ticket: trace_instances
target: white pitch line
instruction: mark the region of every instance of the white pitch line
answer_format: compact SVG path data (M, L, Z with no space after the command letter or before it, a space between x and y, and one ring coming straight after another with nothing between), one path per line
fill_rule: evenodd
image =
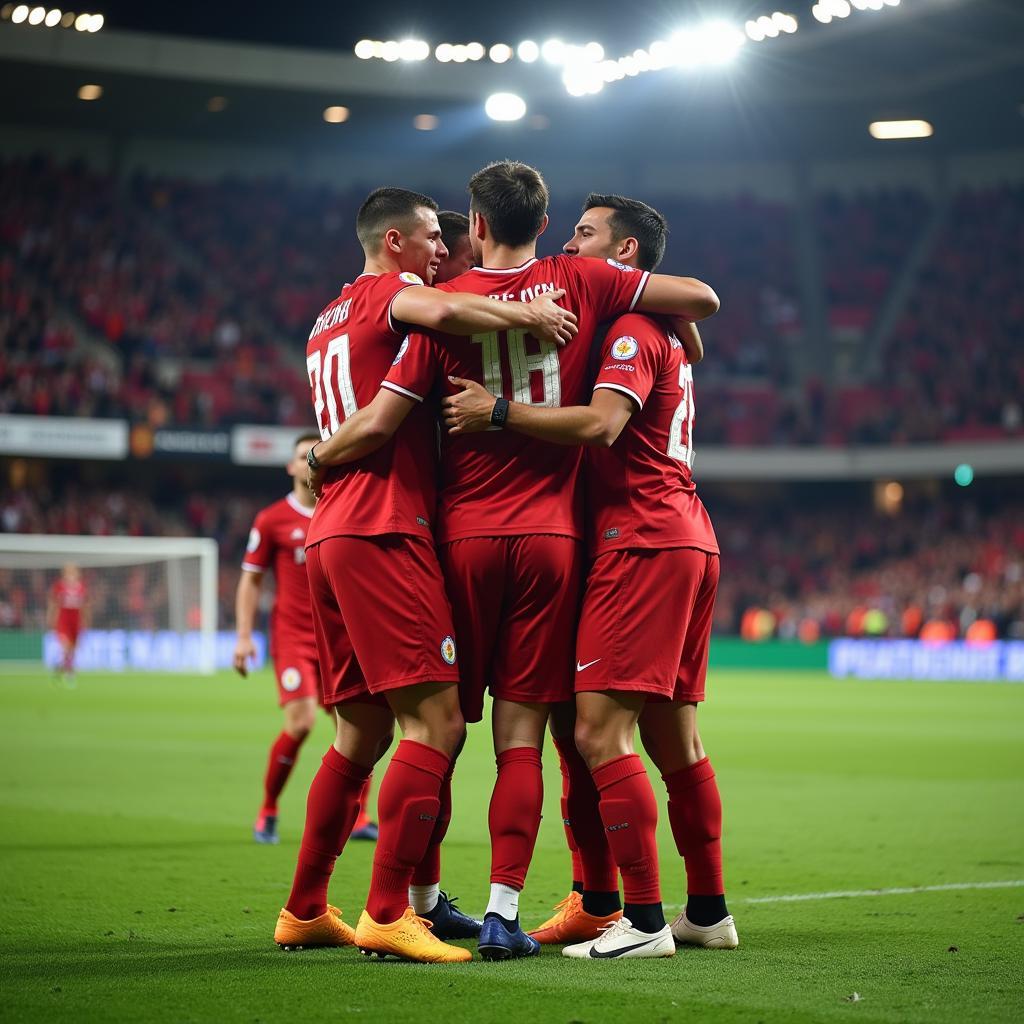
M952 883L926 886L900 887L878 889L837 891L740 898L728 901L745 904L766 904L829 900L833 899L871 897L914 894L935 892L1024 888L1024 880L999 881L964 883ZM682 909L683 904L666 904L666 909Z

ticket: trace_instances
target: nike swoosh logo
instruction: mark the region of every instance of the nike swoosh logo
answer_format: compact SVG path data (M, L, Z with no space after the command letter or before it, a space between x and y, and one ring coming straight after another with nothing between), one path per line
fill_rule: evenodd
M595 664L603 659L599 658L592 661L582 665L578 660L576 666L576 671L581 672Z
M591 958L614 958L625 954L626 953L640 948L659 940L657 939L651 939L629 946L623 947L607 952L599 952L592 946L589 954Z

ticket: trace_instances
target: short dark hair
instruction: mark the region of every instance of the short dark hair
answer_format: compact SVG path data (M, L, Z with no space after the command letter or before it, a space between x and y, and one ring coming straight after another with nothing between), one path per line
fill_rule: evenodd
M293 447L308 441L318 442L322 440L321 434L318 431L310 430L299 435L293 442Z
M668 233L667 221L657 210L642 202L614 194L589 193L582 208L584 212L594 208L611 208L614 212L608 220L616 242L628 237L636 237L638 244L638 262L641 270L654 271L664 256Z
M469 218L464 214L454 211L444 210L437 214L438 220L442 235L442 240L446 249L451 252L463 236L468 236L470 228Z
M386 232L395 226L404 231L408 230L417 210L421 208L437 211L439 205L428 196L405 189L393 187L383 187L372 191L359 208L356 220L356 234L365 252L372 253L377 251Z
M471 209L485 218L492 236L497 243L509 246L523 246L535 240L541 232L549 201L549 190L540 172L534 168L518 161L502 160L493 163L476 172L470 180L468 188L471 198Z

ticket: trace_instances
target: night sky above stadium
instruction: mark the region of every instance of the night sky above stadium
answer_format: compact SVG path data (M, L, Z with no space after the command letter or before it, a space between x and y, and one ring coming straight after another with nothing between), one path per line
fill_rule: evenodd
M347 2L257 2L190 0L104 0L95 6L105 14L108 28L210 38L350 51L357 39L419 37L434 43L479 41L485 44L504 41L514 44L524 38L544 39L554 35L577 43L595 39L605 45L643 45L695 15L716 16L770 10L772 6L747 0L660 0L640 6L623 0L560 0L551 3L528 0L501 6L484 2L429 3L391 0L386 4Z

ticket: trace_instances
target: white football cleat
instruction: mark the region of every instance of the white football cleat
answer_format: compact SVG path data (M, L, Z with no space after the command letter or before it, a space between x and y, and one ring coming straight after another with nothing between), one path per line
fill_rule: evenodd
M584 942L566 946L562 951L563 956L574 958L600 959L623 958L659 958L675 956L675 946L671 930L667 924L655 933L642 932L634 928L629 920L623 917L605 927L598 938Z
M716 924L709 926L698 926L688 921L684 909L671 924L671 932L678 943L717 949L735 949L740 944L733 916L728 916Z

